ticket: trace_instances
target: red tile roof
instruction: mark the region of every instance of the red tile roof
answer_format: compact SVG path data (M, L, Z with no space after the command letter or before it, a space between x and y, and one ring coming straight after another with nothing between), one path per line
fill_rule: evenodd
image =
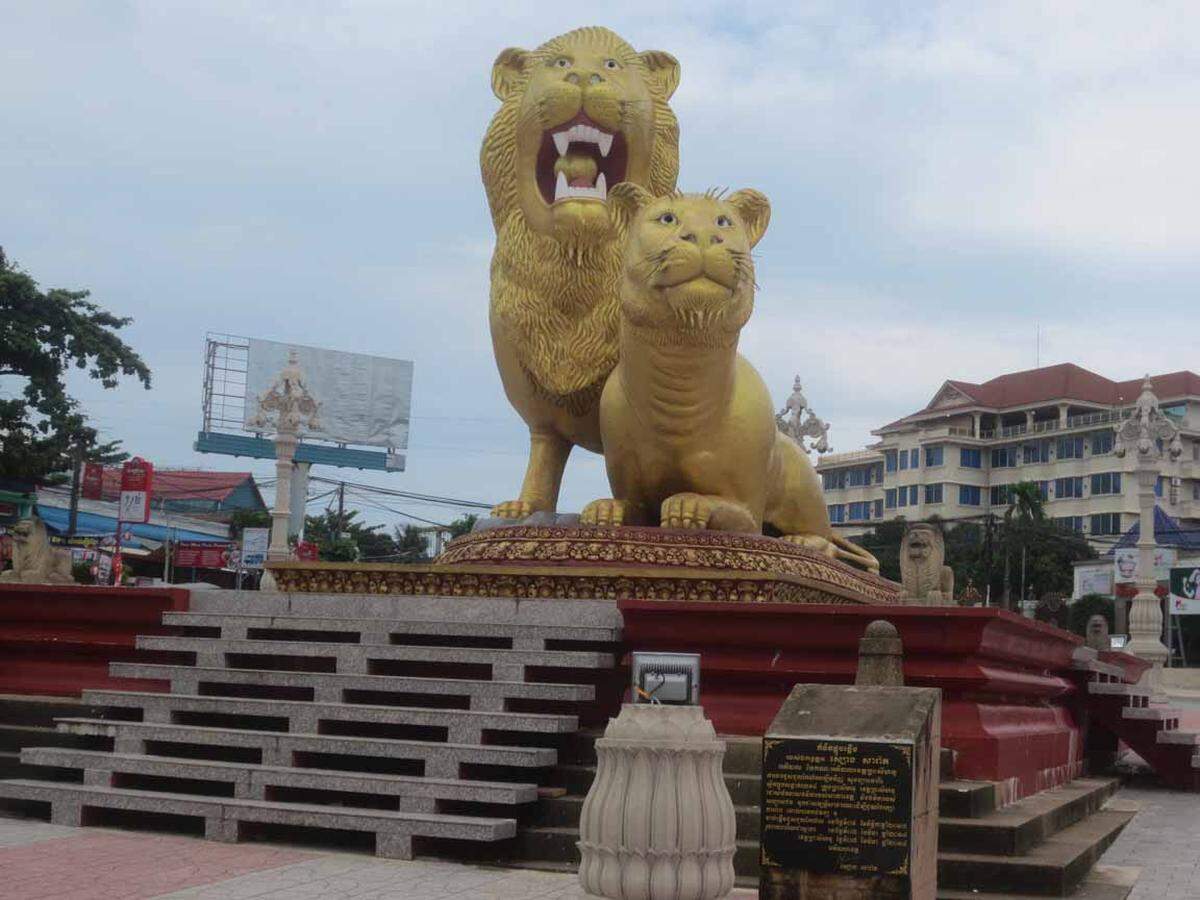
M216 472L189 470L168 470L156 469L153 476L152 491L153 498L171 500L196 499L223 501L240 485L253 477L250 472ZM117 467L111 467L104 470L103 499L116 501L119 497L121 469Z
M992 410L1002 410L1055 401L1072 401L1107 406L1131 405L1140 393L1143 379L1115 382L1074 364L1065 363L1056 365L1002 375L981 384L955 380L945 382L924 409L883 426L879 431L903 424L932 412L949 412L980 407ZM1200 376L1188 370L1150 377L1155 391L1161 401L1178 399L1187 396L1200 396ZM935 408L933 404L947 385L972 399Z

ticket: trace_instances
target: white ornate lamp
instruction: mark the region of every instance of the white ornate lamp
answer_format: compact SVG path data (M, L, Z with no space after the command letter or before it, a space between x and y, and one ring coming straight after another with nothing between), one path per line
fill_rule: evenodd
M319 428L320 403L312 397L304 383L296 352L291 349L288 361L269 389L258 397L256 413L249 423L265 432L273 432L276 454L276 482L270 541L267 556L268 561L286 560L289 556L288 541L288 526L290 515L291 478L294 454L302 431ZM263 589L274 589L274 579L265 571L262 585Z
M1154 523L1156 482L1159 475L1159 462L1165 453L1175 460L1183 452L1179 429L1161 410L1150 379L1147 375L1132 415L1117 429L1115 451L1119 458L1134 452L1140 512L1137 593L1132 602L1129 618L1130 639L1127 650L1152 664L1142 681L1157 696L1161 694L1161 671L1170 654L1161 639L1163 617L1160 601L1156 593L1157 583L1154 568L1156 541Z

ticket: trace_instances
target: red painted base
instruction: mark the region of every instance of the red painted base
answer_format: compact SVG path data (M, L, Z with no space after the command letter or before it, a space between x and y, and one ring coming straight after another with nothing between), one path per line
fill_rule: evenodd
M134 648L137 634L163 634L169 631L160 623L163 611L187 611L189 590L178 588L124 588L91 586L23 585L0 585L0 694L15 694L78 697L84 688L167 690L167 683L110 677L108 669L109 662L148 658Z
M939 607L700 603L623 601L624 637L629 649L701 652L701 701L718 731L729 734L762 734L795 683L852 683L857 664L858 642L869 622L885 618L897 627L904 645L905 682L910 685L940 687L943 692L942 742L957 752L957 777L1004 782L1011 800L1075 778L1082 770L1083 750L1080 727L1072 708L1077 689L1071 667L1072 655L1083 639L1053 627L998 609Z

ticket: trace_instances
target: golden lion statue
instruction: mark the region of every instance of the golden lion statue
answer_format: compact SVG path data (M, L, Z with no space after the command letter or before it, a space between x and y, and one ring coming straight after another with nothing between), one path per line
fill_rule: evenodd
M770 211L766 196L749 189L728 195L671 195L656 197L634 184L621 184L610 191L611 202L628 230L619 294L621 307L620 359L602 391L600 418L606 466L614 498L592 501L580 516L586 525L659 524L664 527L761 533L767 524L788 541L879 571L873 555L833 533L817 476L806 456L778 427L770 394L756 370L736 352L740 333L752 310L756 283L751 251L767 228Z
M900 547L900 565L903 590L899 599L922 605L954 605L954 574L952 569L944 564L945 552L944 536L938 527L925 523L913 523L906 528Z
M555 512L565 462L574 444L598 453L602 451L596 407L604 381L616 362L621 248L608 201L608 190L620 182L634 182L660 194L674 190L678 169L678 123L667 103L679 80L679 65L671 55L658 51L638 52L607 28L586 27L558 36L532 51L509 48L500 53L493 66L492 87L501 104L482 143L481 168L497 239L491 266L490 321L494 350L506 395L529 427L531 450L519 498L496 505L492 515L517 519L541 511Z
M0 573L0 581L11 583L50 584L74 584L70 552L57 548L50 544L44 523L38 517L20 520L12 529L13 549L12 569Z

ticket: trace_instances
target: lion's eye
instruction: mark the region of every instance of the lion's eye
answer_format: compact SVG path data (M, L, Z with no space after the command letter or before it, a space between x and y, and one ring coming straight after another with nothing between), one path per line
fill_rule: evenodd
M609 59L605 60L603 64L606 69L613 70L619 69L620 67L619 63L614 59Z
M717 217L716 222L717 226L724 228L731 227L733 223L730 217L726 215L721 215Z
M565 57L559 57L553 63L555 67L562 68L570 68L572 65L572 61Z
M677 220L676 216L670 212L666 212L659 216L657 221L664 225L672 225L676 224Z

